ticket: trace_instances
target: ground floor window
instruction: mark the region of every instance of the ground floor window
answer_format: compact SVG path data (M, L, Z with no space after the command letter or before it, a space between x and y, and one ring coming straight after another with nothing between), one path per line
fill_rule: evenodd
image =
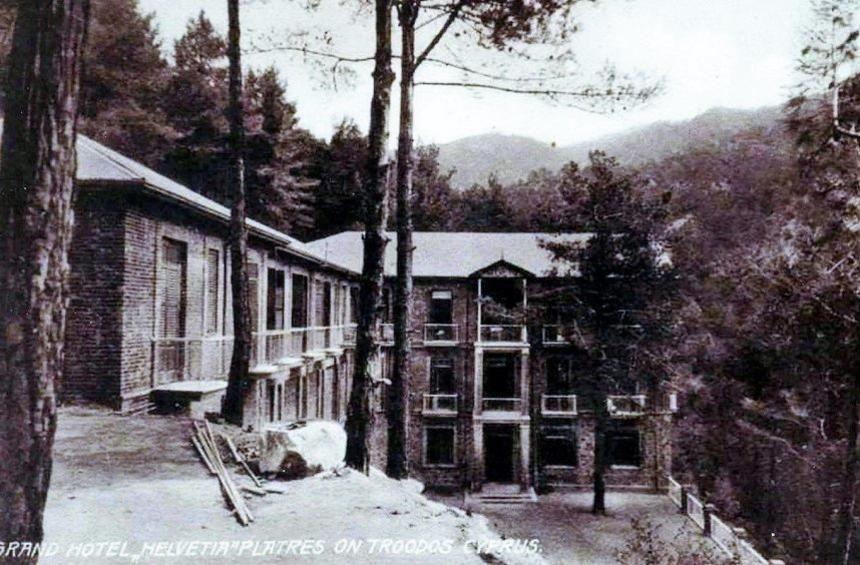
M637 420L619 420L613 422L609 430L607 437L607 442L609 458L610 465L627 466L640 466L641 462L641 437Z
M548 466L557 466L574 467L578 465L577 435L574 425L555 425L542 427L540 441L540 453L543 465Z
M452 424L451 426L426 426L424 432L424 464L430 466L451 466L455 464L455 455L456 435L455 428Z

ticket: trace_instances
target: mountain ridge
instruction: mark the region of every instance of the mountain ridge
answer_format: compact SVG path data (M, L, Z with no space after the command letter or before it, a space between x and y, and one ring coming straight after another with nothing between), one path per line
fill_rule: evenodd
M569 161L586 162L590 150L599 149L616 158L624 165L636 165L657 160L694 148L716 145L747 130L761 128L767 130L779 127L782 109L778 107L764 107L750 110L725 108L712 108L688 120L676 121L661 121L586 141L563 146L558 146L521 135L488 133L471 136L439 145L439 160L442 171L453 170L452 185L461 190L476 184L485 184L492 174L503 184L510 184L527 177L531 171L541 169L556 171Z

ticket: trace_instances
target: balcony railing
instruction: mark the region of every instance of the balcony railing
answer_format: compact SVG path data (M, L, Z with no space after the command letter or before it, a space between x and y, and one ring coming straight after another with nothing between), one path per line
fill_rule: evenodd
M541 402L541 410L543 415L577 415L577 395L549 395L543 394Z
M458 394L424 394L422 404L422 412L426 414L435 414L439 415L444 414L455 415L457 412L457 406Z
M480 341L485 342L494 342L499 343L514 342L518 343L523 342L527 342L527 338L526 327L522 325L488 325L484 324L480 326Z
M559 325L544 325L542 329L542 341L544 345L563 345L570 342L569 337L571 329L569 326Z
M233 340L232 336L210 336L208 337L182 338L157 338L152 340L152 357L153 361L151 381L153 387L179 381L196 380L223 379L227 377L231 360Z
M646 395L611 395L607 397L607 409L611 416L636 416L644 414L646 405Z
M424 325L424 340L425 344L440 343L455 343L459 341L459 327L455 324L431 324L429 323Z
M482 401L482 412L513 412L517 413L521 412L522 402L521 398L484 398Z

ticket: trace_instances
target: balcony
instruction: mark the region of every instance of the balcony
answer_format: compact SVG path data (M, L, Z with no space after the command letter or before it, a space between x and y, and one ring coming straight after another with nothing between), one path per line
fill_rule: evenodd
M570 343L571 327L560 325L544 325L542 329L542 343L545 345L566 345Z
M355 338L355 324L348 325L272 330L254 333L252 343L252 363L261 364L271 364L286 358L301 358L303 354L314 352L322 352L327 349L343 347L351 347Z
M193 381L215 379L226 379L229 371L233 346L233 336L207 336L191 338L157 338L152 340L152 353L154 362L152 366L151 383L153 387L180 381Z
M422 413L426 415L452 416L457 414L457 408L458 394L424 394L422 401Z
M432 324L428 323L424 325L424 341L425 345L451 345L459 342L459 327L455 324Z
M607 410L611 416L620 417L629 417L640 416L645 413L646 399L646 395L611 395L607 397Z
M395 338L394 335L394 323L382 323L381 326L381 331L379 339L380 343L388 344L392 344Z
M577 414L577 396L572 394L570 395L549 395L543 394L541 401L541 413L545 416L573 416Z
M489 412L521 413L522 407L522 400L519 398L484 398L482 401L482 412Z
M480 326L479 337L481 342L492 343L523 343L527 342L526 326L522 325L489 325L483 324Z

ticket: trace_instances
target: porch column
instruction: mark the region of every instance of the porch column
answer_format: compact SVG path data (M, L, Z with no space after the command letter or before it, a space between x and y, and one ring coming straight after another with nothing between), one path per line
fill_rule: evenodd
M476 341L479 342L482 340L481 332L482 318L482 279L478 277L477 284L477 328Z
M529 392L530 388L529 383L529 349L522 349L520 357L520 395L522 407L521 408L521 413L526 416L528 416L530 412L529 408L530 402L530 397Z
M474 397L473 414L479 417L482 413L483 387L483 350L479 348L475 348L475 352L474 383Z
M527 490L530 486L530 479L529 475L530 463L530 426L527 422L519 426L520 438L519 437L520 453L520 484L521 490Z
M527 314L528 310L527 289L527 279L523 277L522 282L523 306L523 310L525 318L521 329L521 342L528 342L527 329L527 323L528 318Z
M479 421L473 422L473 449L471 455L470 468L472 469L471 484L471 488L473 492L480 492L484 478L484 455L483 432L483 424Z

